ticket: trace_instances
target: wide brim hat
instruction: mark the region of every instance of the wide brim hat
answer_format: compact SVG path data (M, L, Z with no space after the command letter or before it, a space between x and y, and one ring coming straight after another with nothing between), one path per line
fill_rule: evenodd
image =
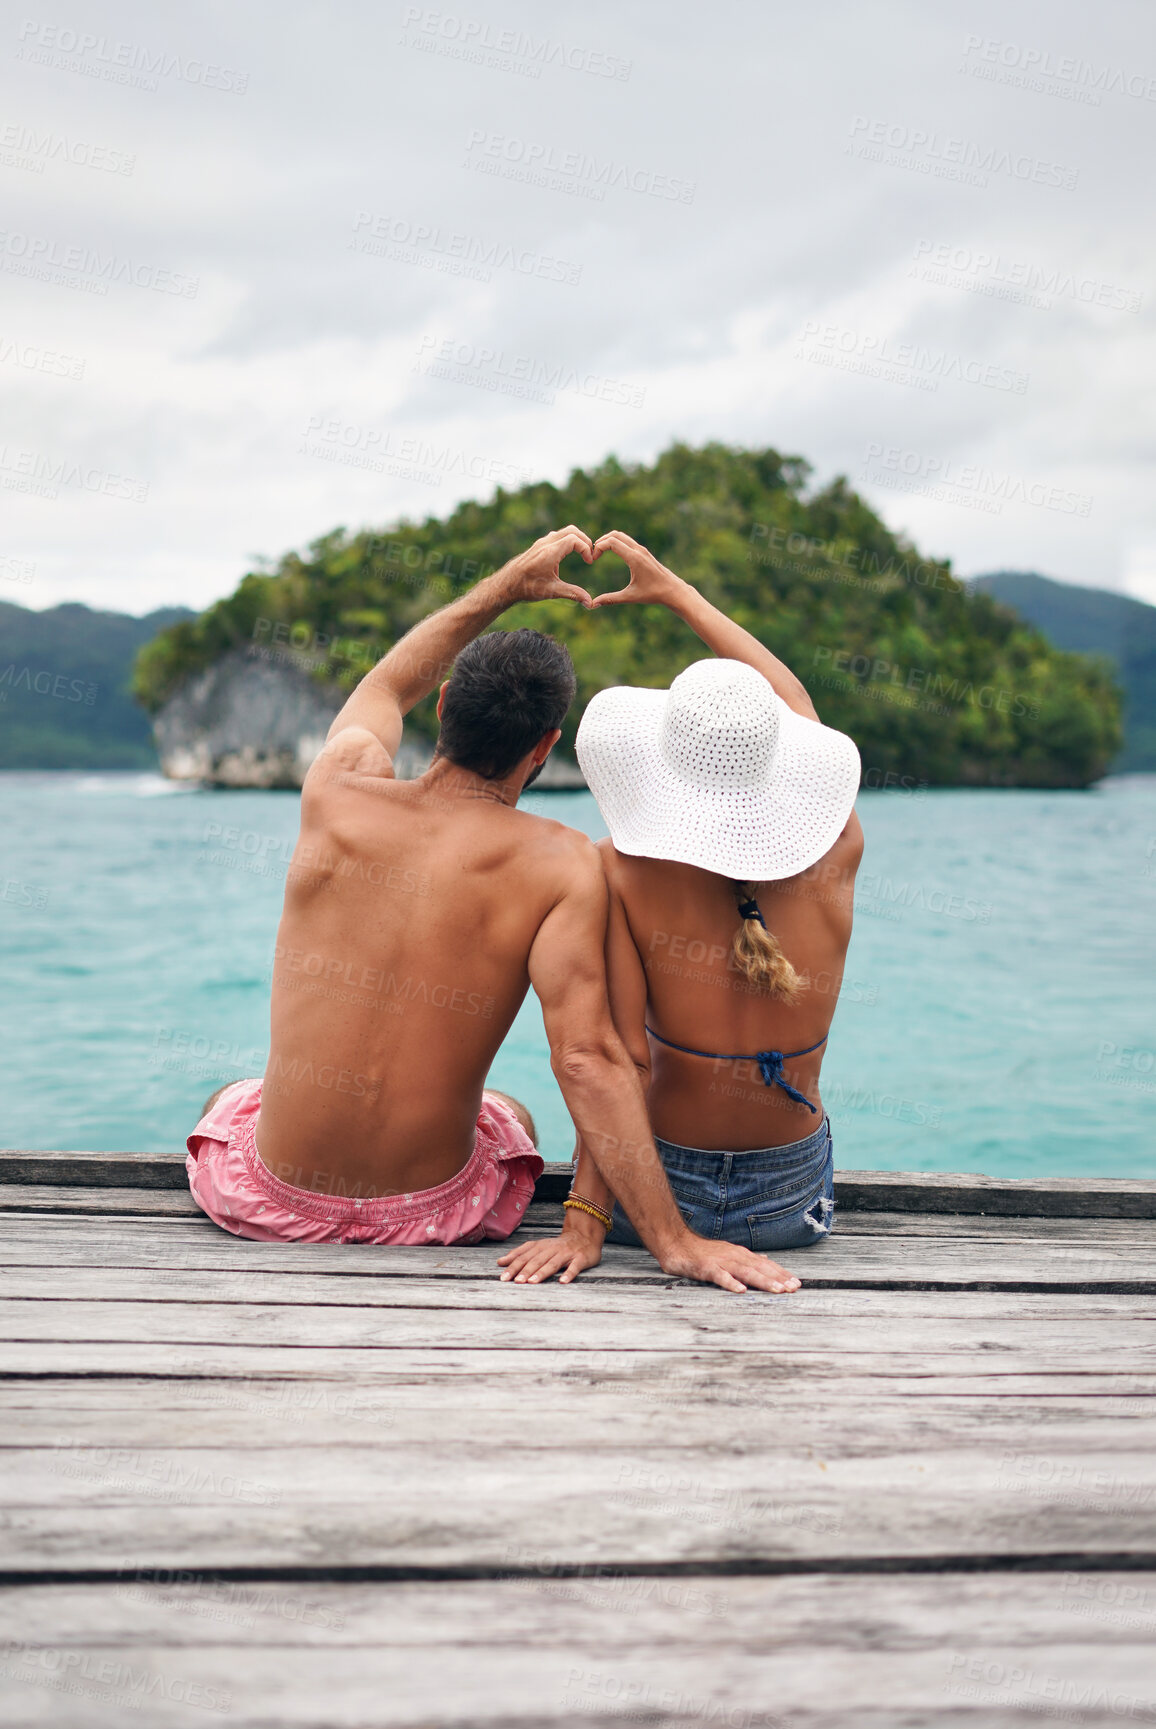
M821 859L840 835L854 806L860 779L860 757L854 742L844 734L795 713L753 667L727 658L697 662L676 677L668 690L617 686L599 692L588 705L577 734L576 755L617 850L625 854L691 864L739 881L769 881L793 876Z

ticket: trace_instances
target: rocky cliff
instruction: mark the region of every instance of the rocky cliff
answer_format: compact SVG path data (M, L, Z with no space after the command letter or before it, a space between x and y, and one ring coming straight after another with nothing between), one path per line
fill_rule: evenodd
M169 778L221 787L258 789L299 788L312 761L323 746L328 729L346 694L336 686L320 685L292 654L252 648L232 650L205 670L190 677L154 716L153 730L162 772ZM433 757L427 740L407 733L395 762L400 779L420 775ZM585 784L575 763L551 757L536 787L544 789L582 788Z

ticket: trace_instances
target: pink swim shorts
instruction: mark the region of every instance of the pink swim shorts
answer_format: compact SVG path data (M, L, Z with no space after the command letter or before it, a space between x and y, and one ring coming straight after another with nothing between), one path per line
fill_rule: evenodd
M262 1089L261 1079L245 1079L228 1087L187 1139L187 1168L192 1195L202 1210L218 1225L238 1236L265 1241L451 1245L506 1239L522 1222L544 1162L510 1108L493 1094L483 1094L473 1153L463 1169L440 1186L411 1193L361 1199L311 1191L282 1182L262 1162L257 1151L256 1132Z

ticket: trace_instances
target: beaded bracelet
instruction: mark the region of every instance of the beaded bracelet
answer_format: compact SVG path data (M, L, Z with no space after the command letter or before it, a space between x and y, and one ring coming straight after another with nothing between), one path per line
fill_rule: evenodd
M612 1224L612 1215L597 1205L582 1198L571 1195L563 1203L563 1209L574 1207L582 1210L602 1223L605 1229L609 1230Z

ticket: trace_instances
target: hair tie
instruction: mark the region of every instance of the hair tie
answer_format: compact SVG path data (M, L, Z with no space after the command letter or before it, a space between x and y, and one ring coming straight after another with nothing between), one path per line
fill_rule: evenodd
M756 899L750 899L739 903L738 908L739 916L745 920L755 920L766 930L766 923L758 903Z

